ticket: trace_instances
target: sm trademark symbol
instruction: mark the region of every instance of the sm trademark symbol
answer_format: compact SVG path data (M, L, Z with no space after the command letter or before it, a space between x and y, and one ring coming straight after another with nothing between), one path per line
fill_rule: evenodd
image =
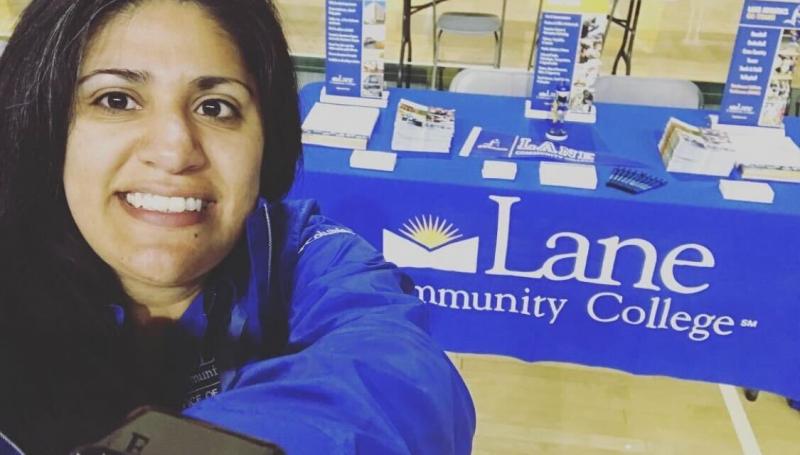
M758 321L746 319L742 319L744 320L741 320L740 326L744 328L757 328L758 324Z

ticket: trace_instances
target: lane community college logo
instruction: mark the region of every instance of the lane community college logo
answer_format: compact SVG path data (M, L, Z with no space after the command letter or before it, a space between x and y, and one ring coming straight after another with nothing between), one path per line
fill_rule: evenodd
M800 6L797 6L792 14L788 19L784 20L784 23L793 27L798 27L798 23L800 20Z
M383 229L383 253L386 260L392 262L401 267L428 268L446 271L469 273L477 273L479 242L479 236L461 240L463 236L453 224L444 219L430 215L409 219L399 230L399 235L387 229Z

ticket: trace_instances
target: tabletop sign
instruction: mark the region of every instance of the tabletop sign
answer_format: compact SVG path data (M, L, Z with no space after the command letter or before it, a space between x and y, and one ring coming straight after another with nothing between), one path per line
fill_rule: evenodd
M570 87L569 108L565 120L570 121L593 123L596 117L596 110L594 104L594 87L600 70L603 42L608 22L608 0L544 0L541 17L538 27L538 41L531 99L526 102L526 118L549 118L557 89L563 85Z
M789 100L792 79L800 48L800 0L771 1L763 0L747 0L744 4L728 77L723 96L719 120L720 124L781 128L786 106Z
M326 0L326 81L321 100L327 102L385 107L388 93L385 89L384 76L384 63L386 0Z

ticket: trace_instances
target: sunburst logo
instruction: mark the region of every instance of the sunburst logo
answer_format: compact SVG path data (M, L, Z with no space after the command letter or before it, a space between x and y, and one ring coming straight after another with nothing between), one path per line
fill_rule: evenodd
M457 227L452 223L443 218L428 214L414 217L407 220L398 231L400 235L387 229L383 229L383 253L386 259L402 267L426 268L467 273L477 273L479 238L475 237L465 239Z
M446 219L436 217L435 219L432 215L424 216L420 217L416 217L407 221L399 231L408 238L424 246L430 250L436 249L462 237L458 229L454 227L452 223L448 223Z

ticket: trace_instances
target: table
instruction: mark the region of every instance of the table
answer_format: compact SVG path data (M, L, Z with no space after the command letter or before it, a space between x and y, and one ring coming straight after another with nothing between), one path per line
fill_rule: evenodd
M596 191L540 186L537 179L538 162L520 162L516 182L482 180L480 159L403 153L394 173L349 169L347 150L305 146L304 166L292 195L318 198L324 214L353 228L387 256L428 262L426 267L405 268L416 283L416 291L429 310L432 335L449 351L506 355L530 361L561 361L614 368L640 374L655 374L740 385L800 398L800 185L774 183L775 202L771 205L726 201L720 198L717 178L665 174L655 146L670 115L695 124L703 123L706 111L598 104L598 123L590 129L598 143L598 157L632 160L669 183L663 188L634 196L600 185ZM388 151L397 102L402 98L430 105L457 109L453 149L457 151L474 125L498 132L526 133L537 125L523 117L523 99L392 88L389 106L382 114L368 147ZM320 84L310 84L300 92L303 114L318 98ZM448 228L458 234L442 247L424 248L418 244L426 239L447 239ZM800 121L790 118L786 129L796 141L800 138ZM599 182L606 181L612 168L598 165ZM402 232L415 231L413 242Z

